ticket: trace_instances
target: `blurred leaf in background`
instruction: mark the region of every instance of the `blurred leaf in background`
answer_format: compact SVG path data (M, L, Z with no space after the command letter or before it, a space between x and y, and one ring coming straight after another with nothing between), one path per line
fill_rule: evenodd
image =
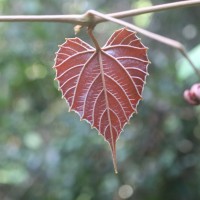
M185 88L189 88L197 79L193 71L188 77L180 78L176 65L177 60L182 59L176 50L142 36L143 42L149 49L149 57L152 63L149 68L149 75L144 92L144 99L139 106L138 114L132 117L131 124L126 126L117 144L119 172L118 176L114 175L109 147L86 122L81 122L78 116L74 113L68 113L68 107L58 91L54 80L55 73L52 68L55 53L58 49L57 45L63 43L65 37L74 37L73 25L62 23L0 23L0 111L0 200L7 200L94 200L110 199L117 200L126 199L149 200L159 200L163 199L178 200L198 200L200 196L200 111L199 107L191 107L183 100L182 95ZM20 0L16 1L8 0L0 0L0 15L35 14L82 14L89 9L94 9L106 13L121 11L146 5L167 3L171 1L154 0L156 1L128 0L123 1L117 0L99 0L95 1L89 0L51 0L47 1L37 0ZM152 14L149 21L143 17L143 24L138 23L141 16L125 19L131 23L135 22L153 32L178 40L184 44L189 51L199 45L200 19L199 7L194 7L161 12ZM114 30L121 27L110 22L99 24L94 32L102 45ZM84 28L77 36L91 44ZM198 57L199 51L198 48L193 61L198 63ZM185 75L189 66L180 67Z

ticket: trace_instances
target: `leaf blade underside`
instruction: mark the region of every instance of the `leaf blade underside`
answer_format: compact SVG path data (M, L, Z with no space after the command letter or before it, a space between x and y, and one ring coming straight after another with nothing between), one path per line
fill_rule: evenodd
M137 106L142 97L143 88L148 74L147 69L149 62L147 55L147 49L140 41L135 34L136 33L124 28L115 32L101 49L95 49L85 42L78 38L67 39L66 42L61 45L57 53L54 67L56 70L56 80L58 80L59 86L63 96L69 105L70 109L75 111L83 119L90 123L93 128L94 126L109 144L111 148L115 172L117 173L116 158L116 142L125 125L130 119L133 114L137 111Z

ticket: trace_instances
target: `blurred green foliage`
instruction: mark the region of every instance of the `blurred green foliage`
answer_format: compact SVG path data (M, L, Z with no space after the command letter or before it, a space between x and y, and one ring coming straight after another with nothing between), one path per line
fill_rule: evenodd
M0 200L112 200L128 199L147 200L159 200L164 199L177 200L200 200L200 108L188 106L182 97L183 90L198 80L193 72L185 79L179 77L179 67L186 71L190 66L186 64L176 67L176 63L181 57L176 50L142 36L143 42L149 49L149 57L152 63L149 68L149 75L144 92L144 100L139 104L138 114L132 117L130 125L126 126L121 136L117 146L119 174L115 176L108 146L95 130L91 130L87 122L80 122L79 117L74 113L68 113L68 108L57 89L57 85L54 79L55 73L52 68L55 53L58 49L57 45L63 43L65 37L74 37L73 26L69 24L59 23L33 23L0 23L0 141ZM43 1L39 0L0 0L0 15L35 14L81 14L90 9L95 9L106 13L126 10L145 4L143 0L107 0L58 0ZM151 21L144 23L147 29L180 41L190 50L199 44L200 18L199 7L195 7L161 12L151 15ZM113 31L121 26L111 23L104 23L97 26L95 33L102 45ZM91 43L84 29L77 35L87 42ZM127 22L140 24L138 18L128 18ZM158 0L146 1L153 4L167 3L166 1ZM199 59L197 55L194 59Z

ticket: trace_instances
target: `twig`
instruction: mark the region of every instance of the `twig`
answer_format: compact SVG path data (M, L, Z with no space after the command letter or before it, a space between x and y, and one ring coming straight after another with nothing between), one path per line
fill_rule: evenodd
M84 25L82 24L88 23L84 21L85 17L84 15L12 15L6 16L8 15L2 15L4 16L0 16L0 22L62 22L66 23L79 24Z
M0 22L27 22L25 21L32 22L62 22L76 24L76 25L89 26L91 23L90 18L88 18L87 14L83 15L12 15L8 16L4 15L5 16L0 16ZM126 11L108 14L108 16L116 18L122 18L139 15L147 13L162 11L171 9L187 7L198 5L200 5L200 0L189 0L187 1L183 1L152 6L143 8ZM106 19L99 16L97 16L93 19L93 23L97 24L98 23L102 22L107 21Z
M110 17L119 18L123 18L133 16L149 13L163 11L178 8L188 7L196 5L200 5L200 0L188 0L184 1L176 2L172 3L168 3L159 5L152 6L150 7L138 8L133 10L125 11L109 14Z

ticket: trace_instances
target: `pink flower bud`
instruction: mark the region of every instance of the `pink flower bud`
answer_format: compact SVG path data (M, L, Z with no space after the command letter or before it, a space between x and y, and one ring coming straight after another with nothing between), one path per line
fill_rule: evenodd
M189 104L194 105L199 105L200 103L200 83L196 83L198 84L194 84L191 88L190 90L185 90L183 95L185 99Z
M195 84L192 86L190 91L192 92L190 93L194 93L194 94L199 101L200 99L200 83L196 83L198 84Z

